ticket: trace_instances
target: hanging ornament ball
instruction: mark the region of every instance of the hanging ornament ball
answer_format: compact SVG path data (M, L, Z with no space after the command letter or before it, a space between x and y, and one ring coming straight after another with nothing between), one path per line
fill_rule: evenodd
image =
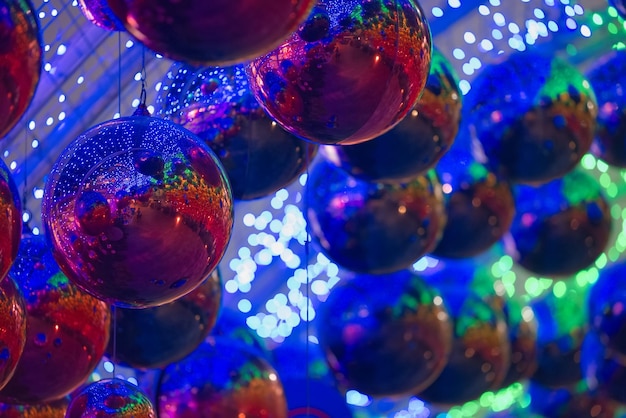
M115 341L109 340L108 354L114 361L136 369L160 368L179 360L192 352L206 337L214 325L221 305L222 283L217 269L203 283L191 292L173 302L157 307L142 309L127 309L115 307L112 313L114 317L111 334L116 333Z
M391 129L410 112L423 90L429 73L432 46L430 30L420 6L413 0L319 0L306 22L284 43L272 52L251 62L248 67L252 90L261 104L276 121L288 131L309 141L325 144L355 144L372 139Z
M20 358L23 352L26 341L26 309L24 300L21 293L16 284L11 278L5 278L0 284L0 390L4 387L14 374Z
M505 247L508 254L520 265L532 273L544 276L568 277L590 266L604 251L609 241L612 223L609 204L603 195L599 183L584 171L577 169L561 178L539 186L517 185L514 190L517 211L510 230L510 236L505 237Z
M45 188L42 215L44 225L52 240L54 255L65 274L81 289L116 306L142 308L156 306L170 302L192 291L216 268L224 253L230 238L233 220L233 208L230 187L222 166L215 154L190 132L168 121L142 116L133 116L105 122L90 129L75 140L62 154L53 167Z
M490 170L513 181L523 183L542 183L562 176L573 169L583 156L590 149L596 124L597 106L594 93L589 83L577 69L561 59L530 52L513 53L503 62L486 67L472 83L472 88L465 98L464 115L476 141L478 155L486 159Z
M626 97L623 92L626 85L621 76L626 70L626 51L620 50L615 51L599 59L588 73L589 80L596 93L598 101L598 113L596 133L591 149L593 154L611 165L622 168L626 168ZM622 6L626 11L626 2Z
M446 365L452 344L452 326L445 308L438 294L410 271L405 271L385 276L359 275L339 287L334 288L320 315L319 339L330 366L342 386L374 397L411 394L421 391L436 379Z
M488 250L504 236L511 226L515 213L515 203L510 185L472 157L471 152L459 146L454 148L439 161L435 169L442 185L447 221L442 237L433 252L435 256L447 258L467 258L476 256Z
M592 391L622 404L626 403L626 365L622 358L615 357L613 352L604 345L599 335L595 332L588 332L583 342L581 358L581 369L586 383Z
M626 0L608 0L609 5L615 8L620 16L625 19L626 19Z
M458 79L450 63L438 50L434 49L430 71L423 94L412 110L396 127L372 140L355 145L337 146L322 146L322 153L329 161L346 170L352 175L369 181L384 182L406 181L424 173L435 166L440 159L452 146L458 131L460 120L462 95L458 86Z
M65 418L68 404L69 402L67 398L62 398L64 399L43 404L22 405L14 404L0 404L0 416L4 418Z
M172 60L186 62L198 66L202 65L213 66L240 63L267 53L287 38L307 16L316 0L252 0L243 2L227 0L210 1L200 0L186 0L182 2L166 0L108 0L108 5L130 33L151 50Z
M8 168L2 160L0 160L0 281L6 276L10 268L17 256L20 242L22 227L22 218L20 196L12 176ZM0 4L0 18L2 8ZM0 68L3 62L0 59Z
M33 97L41 75L43 51L41 45L40 30L33 6L29 0L0 0L0 138L4 137L15 126L27 109Z
M77 394L71 401L67 409L66 418L155 418L156 414L153 406L149 399L138 387L127 381L115 378L111 379L101 380L90 384Z
M48 243L43 236L24 236L18 257L9 274L18 285L24 297L27 315L26 341L23 353L12 378L0 393L0 402L11 403L44 403L62 398L80 386L96 367L104 353L109 337L110 315L108 306L103 302L81 291L63 275L53 257Z
M305 191L313 240L321 247L331 260L348 270L361 273L378 274L393 272L409 267L424 255L435 248L446 221L440 184L432 171L407 183L394 185L368 182L352 177L344 171L325 161L320 161L310 172Z
M626 360L626 312L624 308L626 304L626 263L622 261L601 270L599 278L590 291L588 302L590 327L598 334L600 339L605 346L617 354L623 356Z
M562 297L557 297L551 292L540 298L530 303L537 321L537 339L538 351L537 368L531 379L535 383L551 388L565 388L575 384L581 380L582 376L580 364L583 340L587 330L587 312L584 308L584 297L581 291L573 288L566 290Z
M292 183L302 174L317 152L317 146L308 143L289 133L276 124L259 105L250 90L244 66L199 69L176 62L170 69L162 83L158 114L178 124L196 134L214 151L222 163L230 181L234 199L249 200L267 196Z
M288 418L287 405L282 384L277 374L267 361L254 352L247 349L237 342L233 344L229 339L219 338L210 338L193 353L181 361L170 365L165 369L160 381L158 404L158 417L165 418L207 417L216 418L249 417Z
M451 355L447 364L438 378L422 392L416 393L417 397L429 403L445 406L457 405L477 399L485 392L499 389L506 375L510 362L510 348L507 329L504 317L484 300L479 294L471 290L457 287L440 287L441 295L450 315L453 326L453 339Z
M107 0L78 0L78 4L82 13L89 22L103 29L111 31L125 31L124 25L115 15L110 8Z

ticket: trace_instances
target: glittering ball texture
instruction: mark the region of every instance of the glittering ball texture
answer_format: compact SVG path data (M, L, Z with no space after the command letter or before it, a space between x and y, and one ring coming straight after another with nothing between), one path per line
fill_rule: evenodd
M321 152L330 161L349 172L353 176L370 181L401 182L423 174L436 165L443 155L447 153L455 140L460 123L462 95L458 86L458 79L451 64L439 50L434 49L430 71L423 94L409 114L393 129L375 139L354 145L334 146L323 146Z
M222 282L216 269L203 283L191 292L177 300L161 306L143 309L128 309L116 307L113 311L112 331L116 336L115 340L110 339L107 353L117 363L137 369L152 369L164 367L173 362L180 360L195 350L214 327L221 306L222 296Z
M114 14L110 8L107 0L78 0L79 7L85 18L98 27L111 31L124 31L125 29L123 24Z
M429 73L432 47L430 30L420 6L413 0L320 0L308 18L290 38L272 52L250 62L248 66L252 90L260 103L283 128L304 139L321 144L355 144L372 139L391 129L410 112L423 90Z
M129 382L119 379L106 379L91 384L78 393L71 401L67 409L66 418L155 418L156 414L153 405L146 395L136 386Z
M219 337L210 338L193 353L181 361L170 365L164 371L160 381L158 401L158 414L160 418L187 418L191 417L214 418L288 418L288 411L283 386L277 374L267 361L240 343Z
M0 415L4 418L65 418L68 405L68 398L64 398L60 400L47 403L27 404L0 404Z
M31 101L40 78L42 66L42 49L38 22L32 4L27 0L0 0L0 139L7 135L23 115Z
M46 184L41 218L52 242L54 255L64 273L81 289L103 300L120 307L151 307L171 302L195 289L216 267L223 255L230 238L233 220L232 194L222 166L213 152L190 132L168 121L142 116L134 116L106 122L89 129L66 148L53 167Z
M238 200L251 200L267 196L292 183L303 173L317 152L317 146L306 142L284 130L274 122L260 106L251 92L243 65L222 68L214 67L205 67L198 69L182 63L174 63L163 79L157 101L157 114L178 124L199 136L216 154L224 166L232 188L234 198Z
M572 170L591 146L596 125L597 107L595 95L589 83L577 69L561 59L530 52L521 52L510 55L503 61L484 68L472 84L472 88L465 98L463 117L467 122L476 144L476 155L486 160L490 170L515 182L536 184L546 182L562 176Z
M5 277L17 256L20 243L22 224L22 218L20 196L11 173L3 161L0 161L0 281Z
M81 291L63 275L53 257L48 243L44 236L24 236L18 257L9 274L18 285L23 295L26 306L27 323L25 348L12 378L0 393L0 402L21 404L44 403L62 398L80 386L96 367L103 355L109 338L110 312L107 304Z
M597 334L602 343L616 355L626 356L626 312L623 308L626 304L626 263L621 261L602 270L598 279L592 288L588 299L589 317L589 324L592 330Z
M286 39L306 17L315 3L315 0L249 0L245 1L217 0L208 1L204 0L108 0L108 5L130 33L151 50L175 61L181 61L197 65L220 66L244 62L268 52Z
M409 267L421 257L434 249L441 236L446 220L441 189L434 173L418 177L408 183L398 184L371 183L353 178L344 171L325 161L321 161L311 170L305 192L313 242L322 249L329 258L340 266L357 273L379 274L395 272Z
M15 282L10 278L5 278L0 284L0 324L3 324L0 328L0 390L4 387L14 374L19 360L23 352L26 341L26 323L27 317L25 303L21 293Z
M584 171L577 169L560 178L537 187L521 185L516 186L514 190L517 212L510 230L510 236L505 239L505 249L517 263L532 273L546 276L566 278L590 266L604 251L609 241L612 224L609 204L601 190L600 184L592 177ZM559 248L558 251L547 250Z
M440 297L418 277L406 270L395 274L379 276L360 275L341 286L334 288L324 306L319 325L320 345L326 353L328 362L344 390L354 389L371 396L382 396L414 394L428 387L440 374L447 363L452 347L453 334L451 321Z
M592 153L611 165L622 168L626 167L626 117L626 94L624 89L626 85L623 80L622 76L626 70L626 50L616 50L598 59L588 73L589 80L597 95L599 108L595 140L591 149Z

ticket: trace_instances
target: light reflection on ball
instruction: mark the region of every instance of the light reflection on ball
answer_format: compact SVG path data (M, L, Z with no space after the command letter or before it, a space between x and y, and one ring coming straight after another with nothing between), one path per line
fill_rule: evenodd
M182 1L160 0L108 0L109 7L123 23L128 31L146 46L155 52L173 60L186 62L196 65L226 65L243 62L268 52L287 38L306 17L315 3L315 0L248 0L244 2L227 0L186 0Z
M55 164L46 184L42 212L44 225L52 240L54 255L62 269L76 285L97 297L120 307L149 307L168 303L188 293L200 284L214 269L222 258L230 238L233 219L232 196L223 168L214 154L191 133L168 121L142 116L134 116L106 122L89 129L66 149Z
M595 95L589 83L576 68L561 59L526 51L510 55L505 61L486 67L472 83L472 88L465 98L464 115L481 151L476 154L485 159L491 171L515 182L528 183L542 183L562 176L573 169L583 156L590 149L596 124L597 106Z
M213 67L196 68L176 62L170 69L161 87L159 115L176 123L196 134L214 151L224 166L232 188L234 199L251 200L269 195L290 184L304 171L317 152L317 146L308 143L287 132L275 123L260 106L250 90L244 66L219 68Z
M320 315L319 330L320 345L325 352L330 365L344 389L354 389L362 393L376 397L417 393L429 386L440 374L448 360L452 344L452 327L446 310L438 294L418 277L406 270L395 274L380 276L359 275L339 287L334 288Z
M209 417L213 418L256 417L288 418L287 405L283 388L278 376L269 363L253 351L249 351L238 342L233 343L226 339L219 338L210 338L193 353L181 361L170 365L165 369L160 381L158 404L158 414L160 418Z
M4 387L13 375L23 352L26 341L27 318L25 302L19 289L13 279L9 278L5 278L0 284L0 390Z
M9 169L1 159L0 161L0 281L5 277L17 256L20 243L22 228L22 211L19 193Z
M252 90L263 107L282 127L300 137L313 142L325 144L353 144L367 141L386 132L402 120L414 106L426 83L431 59L431 39L430 30L420 6L412 0L320 0L306 22L285 42L269 54L254 60L248 66Z
M79 7L85 18L95 25L103 29L111 31L124 31L125 29L123 24L114 14L108 5L107 0L78 0Z
M71 401L67 409L66 418L155 418L156 414L153 406L148 398L138 387L127 381L115 378L97 381L89 385L79 392Z

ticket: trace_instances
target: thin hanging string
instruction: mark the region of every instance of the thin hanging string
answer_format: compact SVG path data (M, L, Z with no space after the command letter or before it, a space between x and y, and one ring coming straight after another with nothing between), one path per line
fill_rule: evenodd
M306 297L307 301L305 317L306 317L306 343L305 347L306 367L306 416L310 415L311 398L310 395L310 382L311 378L310 371L310 339L311 335L310 330L310 316L309 318L310 309L309 305L313 306L310 297L310 278L309 273L310 251L310 233L308 212L309 206L308 185L310 173L309 167L311 162L311 154L310 150L311 144L305 142L306 164L306 181L304 187L303 215L305 223L305 257L306 279Z
M122 86L122 40L121 31L118 31L118 114L121 118L121 106Z
M24 130L24 161L23 165L24 175L24 183L22 197L22 209L23 213L27 211L27 198L29 190L28 187L28 178L29 174L28 159L28 122L25 121ZM23 230L30 232L30 228L29 224L31 220L31 217L29 213L29 218L25 225L23 225Z
M142 108L146 108L147 93L146 88L146 77L147 77L145 61L146 50L145 46L142 46L142 57L141 80L141 86L140 101L140 105Z

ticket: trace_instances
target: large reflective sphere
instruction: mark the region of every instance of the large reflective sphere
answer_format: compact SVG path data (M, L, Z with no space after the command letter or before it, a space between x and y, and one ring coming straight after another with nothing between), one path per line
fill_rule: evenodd
M179 360L192 352L205 338L214 326L221 305L222 283L216 269L209 278L190 293L170 303L157 307L142 309L127 309L116 307L113 312L112 333L116 333L115 343L112 337L109 342L108 353L114 361L138 369L160 368Z
M437 164L440 159L451 147L459 129L462 95L458 86L458 79L449 61L438 50L433 50L431 70L423 94L407 117L390 131L372 140L360 144L345 146L324 146L321 151L332 162L348 171L351 175L371 181L405 181L422 174Z
M597 333L593 332L589 332L585 337L582 348L581 365L583 376L589 388L615 401L623 404L626 403L626 363L625 365L622 358L614 357L614 352L606 347Z
M68 402L67 397L58 401L48 403L40 404L23 405L17 404L0 404L0 415L4 418L65 418Z
M184 127L197 135L215 152L225 168L235 199L249 200L267 196L292 183L305 169L316 153L317 147L302 140L284 130L274 122L260 106L250 91L247 77L243 66L220 68L212 67L199 69L176 62L170 69L162 84L160 91L158 114Z
M319 244L331 260L343 267L354 272L377 274L397 271L409 267L421 257L435 248L446 221L441 190L434 173L419 177L408 183L395 185L371 183L353 178L344 171L325 161L321 161L311 170L305 191L308 202L308 213L314 241Z
M602 193L599 183L583 170L575 170L564 177L536 187L520 185L515 187L514 192L517 212L506 241L506 251L519 264L529 271L539 275L567 277L590 266L602 253L608 244L612 223L609 205Z
M13 375L23 352L26 341L26 325L27 317L25 303L21 293L16 284L11 278L6 278L0 284L0 390L4 387Z
M28 0L0 0L0 139L4 137L15 125L21 118L31 102L40 78L42 67L42 50L38 23L33 6Z
M441 182L447 217L447 222L441 239L432 253L436 256L455 259L473 257L486 251L502 238L509 229L515 214L515 204L511 188L509 183L491 172L474 158L469 151L461 147L462 143L456 145L440 160L435 169Z
M598 60L588 74L589 79L597 96L599 109L595 139L591 149L594 154L608 163L622 168L626 167L626 93L624 89L626 85L622 76L626 70L626 51L617 50ZM626 3L622 3L622 8L626 9Z
M431 34L422 10L415 0L319 0L306 22L285 42L272 52L251 62L248 67L252 90L261 104L275 120L289 132L313 142L325 144L354 144L372 139L391 129L410 112L423 90L428 76L431 58Z
M156 414L153 406L148 398L138 387L127 381L119 379L107 379L95 382L89 385L78 393L71 401L67 409L66 418L155 418Z
M107 0L78 0L79 7L85 18L98 27L111 31L121 31L125 30L123 23L114 15L109 6Z
M479 398L484 392L499 389L509 367L510 348L505 320L501 313L495 310L474 291L457 287L440 287L441 295L453 321L454 333L452 350L448 363L439 377L423 391L415 395L423 400L437 405L457 405Z
M43 236L24 236L19 255L9 275L18 285L24 297L27 315L26 342L23 353L12 378L0 393L0 402L21 404L44 403L59 399L69 394L82 384L96 367L103 355L109 338L110 312L107 304L81 291L64 276L53 258L49 244Z
M537 320L538 367L532 377L532 381L551 388L559 388L568 387L577 383L582 377L580 363L583 340L587 331L587 312L584 308L584 298L579 291L571 289L558 299L552 292L541 298L533 301L531 305Z
M224 65L238 63L257 57L269 51L287 38L308 15L316 0L251 0L243 1L221 0L184 0L180 1L164 0L108 0L109 6L131 34L153 51L173 60L187 62L196 65Z
M44 225L52 240L54 255L65 274L82 289L101 299L121 307L149 307L168 303L188 293L199 285L216 267L223 255L230 238L233 213L231 192L225 173L216 156L193 134L168 121L142 116L134 116L105 122L90 129L75 140L62 154L53 167L46 184L42 213Z
M283 388L278 376L270 364L256 354L237 343L233 343L226 339L219 338L209 339L193 353L181 361L170 365L165 369L160 381L158 404L158 417L163 418L186 418L190 417L223 418L288 418L287 405Z
M328 300L322 307L318 329L320 344L326 353L329 364L344 389L353 389L371 396L385 396L417 393L429 386L440 374L447 362L452 347L452 326L440 296L418 277L407 271L384 276L357 276L346 283L333 289Z
M5 277L17 256L20 243L22 224L22 219L20 195L8 167L0 159L0 281Z
M466 98L464 105L464 115L481 148L479 154L486 159L491 170L516 182L527 183L542 183L562 176L573 169L590 147L593 139L596 124L597 106L594 93L588 82L577 69L560 59L529 52L511 54L504 62L486 67L472 84L472 88Z

